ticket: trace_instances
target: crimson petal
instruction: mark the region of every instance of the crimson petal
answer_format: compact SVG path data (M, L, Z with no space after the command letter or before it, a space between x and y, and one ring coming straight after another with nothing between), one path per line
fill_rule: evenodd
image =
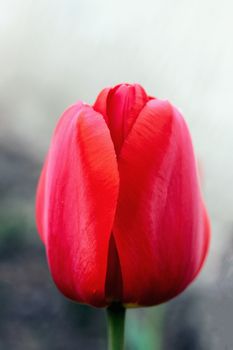
M74 300L91 304L97 306L105 306L105 283L109 242L116 208L119 185L119 177L114 149L108 128L102 116L90 107L79 103L66 111L60 120L53 137L47 160L47 165L43 172L37 194L37 222L45 243L51 272L56 284L65 295Z
M118 159L118 165L120 177L120 187L117 211L113 231L120 262L123 281L123 300L124 304L156 305L173 297L183 290L194 278L200 269L207 252L209 237L209 229L208 220L200 194L191 139L184 121L179 112L166 101L150 100L138 117L128 137L125 141Z

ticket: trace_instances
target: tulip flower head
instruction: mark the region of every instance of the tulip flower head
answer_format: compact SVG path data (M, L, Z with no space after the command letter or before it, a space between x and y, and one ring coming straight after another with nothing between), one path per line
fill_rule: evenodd
M160 304L179 294L190 284L200 271L207 253L210 233L208 217L205 209L200 191L193 148L188 128L180 112L169 102L148 96L143 88L137 84L122 84L114 87L103 89L93 106L79 102L67 109L61 117L56 127L38 185L36 205L36 214L38 230L45 245L50 271L57 286L66 296L76 301L99 307L108 306L114 302L119 302L124 305L147 306Z

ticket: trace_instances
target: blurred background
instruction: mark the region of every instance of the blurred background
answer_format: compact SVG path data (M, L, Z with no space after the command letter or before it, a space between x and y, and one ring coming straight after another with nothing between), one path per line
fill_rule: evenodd
M106 345L105 310L98 310L72 303L59 294L52 281L47 266L43 247L37 234L34 221L34 200L36 184L55 123L65 108L79 99L92 104L101 88L121 82L137 82L143 85L150 95L168 99L182 110L190 128L202 175L203 191L211 219L213 235L209 257L200 276L184 294L174 300L157 308L128 310L126 333L128 350L160 349L165 350L233 350L233 222L232 214L233 202L233 116L233 40L232 1L202 0L143 0L62 0L38 1L0 0L0 350L38 350L105 349Z

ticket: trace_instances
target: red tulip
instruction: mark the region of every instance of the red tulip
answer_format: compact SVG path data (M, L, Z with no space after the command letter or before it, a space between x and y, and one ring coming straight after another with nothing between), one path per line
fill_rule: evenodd
M156 305L172 298L184 290L196 277L202 266L207 253L209 242L209 222L200 192L194 155L189 132L181 113L167 101L149 97L140 85L123 84L102 90L93 106L79 102L67 109L59 121L53 136L47 159L43 168L38 187L36 212L38 229L45 245L50 269L56 285L66 296L79 302L99 306L106 306L117 300L125 305Z

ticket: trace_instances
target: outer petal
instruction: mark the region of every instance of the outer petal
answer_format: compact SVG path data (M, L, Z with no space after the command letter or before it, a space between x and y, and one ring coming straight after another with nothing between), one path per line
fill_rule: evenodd
M60 121L57 127L53 137L47 161L47 167L42 174L42 179L39 186L37 198L38 202L37 219L44 238L51 272L55 282L64 294L72 299L98 306L106 306L105 295L105 282L109 241L115 213L119 186L119 178L115 153L108 128L102 116L94 111L91 107L79 104L66 111Z
M133 303L143 305L154 305L165 301L173 297L184 289L193 279L200 269L207 251L209 239L209 230L208 221L200 195L192 146L189 133L182 117L168 102L156 100L150 100L139 116L123 146L118 161L120 180L120 190L117 210L113 232L119 256L123 281L123 303Z
M46 181L47 167L49 152L45 160L41 173L38 183L36 197L36 222L38 231L41 238L44 243L45 243L45 236L44 238L45 229L47 218L45 207L45 203L46 199L45 195ZM64 119L67 122L76 114L78 113L82 105L82 104L81 100L74 105L73 105L66 110L58 122L54 132L55 136L60 128L60 126L64 124Z

